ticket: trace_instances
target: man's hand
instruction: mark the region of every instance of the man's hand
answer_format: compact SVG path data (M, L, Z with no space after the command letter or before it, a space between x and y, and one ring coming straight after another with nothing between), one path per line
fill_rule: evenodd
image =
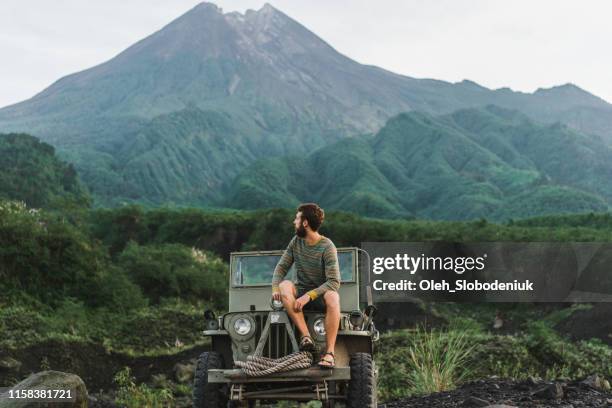
M309 294L305 294L299 298L295 300L294 305L294 311L297 312L301 312L304 306L311 300Z
M281 295L282 294L278 291L274 292L273 291L272 298L273 300L280 301L282 300Z

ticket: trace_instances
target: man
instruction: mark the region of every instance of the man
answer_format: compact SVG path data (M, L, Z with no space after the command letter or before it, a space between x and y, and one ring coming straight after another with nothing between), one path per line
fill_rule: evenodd
M311 337L303 315L303 309L321 310L325 309L326 350L318 364L321 368L333 368L335 364L334 351L340 318L340 304L338 292L340 281L339 265L336 248L332 241L317 232L324 219L324 211L317 204L307 203L299 206L294 221L295 235L280 259L274 271L272 282L273 299L282 301L286 311L301 334L300 343L300 349L310 351L314 350L314 342ZM297 288L291 280L282 280L294 262L296 267L297 277Z

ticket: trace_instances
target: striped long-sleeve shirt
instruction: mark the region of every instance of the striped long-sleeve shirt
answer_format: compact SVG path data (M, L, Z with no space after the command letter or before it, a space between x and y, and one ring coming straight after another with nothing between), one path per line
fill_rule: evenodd
M273 291L278 291L278 286L290 268L292 264L295 264L297 275L297 286L307 288L314 288L307 293L312 300L329 290L338 291L340 284L340 273L336 247L331 240L323 236L315 245L308 245L305 239L297 236L293 237L278 263L273 274L272 285Z

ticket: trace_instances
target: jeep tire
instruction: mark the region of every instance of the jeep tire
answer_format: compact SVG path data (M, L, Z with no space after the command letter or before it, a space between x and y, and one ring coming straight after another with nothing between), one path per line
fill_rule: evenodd
M377 405L376 375L372 356L368 353L359 352L352 355L350 359L350 374L351 378L348 384L346 405L350 408L375 408Z
M202 353L198 359L194 378L193 395L193 408L226 408L228 401L227 388L226 384L208 383L208 369L220 369L224 368L223 359L222 354L212 351Z

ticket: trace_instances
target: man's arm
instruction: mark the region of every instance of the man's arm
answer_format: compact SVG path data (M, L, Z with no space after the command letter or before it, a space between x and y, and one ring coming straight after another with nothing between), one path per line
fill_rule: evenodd
M336 247L332 243L325 251L323 256L325 268L326 281L317 288L307 292L312 301L313 300L322 295L327 291L338 291L340 284L340 273Z
M295 236L290 242L287 247L278 263L275 268L272 279L272 289L273 293L279 292L279 285L285 276L292 265L294 261L293 250L295 240Z

